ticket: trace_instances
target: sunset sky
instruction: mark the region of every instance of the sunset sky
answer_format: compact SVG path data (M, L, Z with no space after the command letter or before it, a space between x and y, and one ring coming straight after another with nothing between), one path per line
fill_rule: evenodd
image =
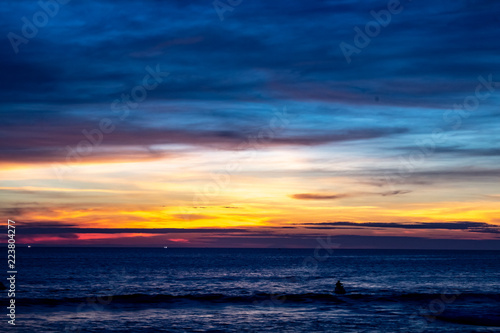
M319 238L328 237L341 248L395 248L500 249L500 82L500 2L486 0L432 1L403 1L390 13L387 6L394 1L221 1L215 5L210 1L70 1L46 14L36 1L17 0L0 6L2 45L0 49L0 165L1 218L17 221L17 243L36 245L101 246L240 247L317 247ZM377 15L383 24L370 24Z

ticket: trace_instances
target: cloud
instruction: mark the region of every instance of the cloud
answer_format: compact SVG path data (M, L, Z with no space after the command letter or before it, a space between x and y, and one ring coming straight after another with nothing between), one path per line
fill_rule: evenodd
M407 165L403 165L398 169L379 169L375 168L362 171L350 171L345 174L349 176L364 178L363 183L370 185L379 187L401 185L418 185L426 187L435 184L451 182L497 182L500 177L500 169L496 168L495 160L491 159L485 162L479 167L473 165L471 160L471 167L462 167L454 164L456 160L449 160L448 165L438 169L433 167L432 160L429 160L429 167L424 164L420 164L407 171Z
M63 238L46 240L39 238L29 239L39 246L112 246L163 247L167 244L173 247L198 247L221 248L300 248L313 250L318 247L318 238L325 240L326 244L331 244L333 249L340 254L343 249L414 249L425 250L429 249L452 250L500 250L500 240L482 240L432 239L421 237L337 235L326 235L322 234L314 235L272 235L247 237L227 235L223 236L206 234L194 239L189 239L189 242L179 242L167 243L164 235L150 236L134 236L119 238L85 239L78 239L78 242L73 241L67 241ZM174 241L182 238L173 238Z
M320 233L289 233L283 234L265 230L232 228L228 229L210 228L198 228L190 229L168 228L147 229L139 228L114 228L110 229L96 228L40 227L20 227L19 232L24 243L35 243L41 246L45 245L102 246L165 246L165 235L176 235L176 237L171 236L171 240L176 246L189 247L230 247L241 248L247 247L270 248L314 248L318 246L318 238L325 239L330 244L338 244L342 248L414 249L479 249L500 250L500 240L463 240L442 238L438 239L431 239L423 237L389 236L327 235L324 231ZM334 229L346 225L350 229L355 229L359 225L363 227L385 227L402 228L406 225L412 225L418 229L424 229L421 223L406 224L402 223L364 223L342 222L326 222L324 223L308 223L302 225L312 225L326 228L332 224ZM499 228L485 223L461 221L461 222L430 223L429 229L445 228L478 232L481 228ZM101 234L100 239L86 239L84 234ZM66 243L65 239L78 239L78 242ZM127 234L119 237L114 235ZM142 234L132 236L131 234ZM283 230L292 230L287 228Z
M211 219L215 219L216 217L217 216L213 216L201 214L188 214L189 218L189 220L196 220ZM174 214L172 216L178 219L184 219L186 216L187 215L179 214Z
M354 26L362 26L371 20L370 11L381 7L378 1L355 2L351 1L292 4L279 0L270 4L260 0L239 8L221 25L213 7L197 1L187 5L174 1L160 6L156 1L147 1L147 7L135 1L120 5L109 1L92 1L64 6L54 20L16 54L8 47L0 49L0 91L3 135L0 145L0 161L29 163L65 161L67 145L75 146L84 138L81 131L94 129L102 117L115 117L117 130L105 137L103 144L108 150L96 149L85 161L130 160L176 157L176 152L162 151L151 155L148 146L182 144L211 149L232 149L248 137L248 129L261 124L263 110L269 111L279 105L289 105L300 110L303 120L300 125L314 124L314 133L308 128L291 127L262 147L293 145L322 145L365 140L376 141L429 129L428 118L433 117L431 125L436 126L442 115L434 116L427 110L448 108L451 101L459 100L474 92L478 75L487 75L500 61L490 54L497 54L498 18L494 14L499 4L489 2L490 11L480 2L439 4L426 0L422 6L409 6L348 65L338 47L341 41L353 43ZM120 120L110 110L111 103L140 83L145 74L145 67L157 65L171 74L155 89L148 92L147 99L131 112L128 119ZM25 0L3 9L5 19L0 28L0 33L21 32L20 17L27 16L39 8ZM498 148L482 147L483 151L464 151L459 153L498 156ZM407 17L426 19L426 24L416 29ZM477 30L481 28L481 38L477 38ZM453 25L452 30L442 28Z
M178 242L185 243L189 243L189 240L185 239L167 239L170 241L178 243Z
M15 222L19 222L23 224L23 225L18 226L19 229L25 229L30 230L34 229L41 228L45 229L46 228L59 231L62 228L78 228L78 225L73 223L67 223L56 221L33 222L27 222L19 220Z
M244 233L248 231L246 229L232 228L198 228L194 229L172 228L86 228L60 227L35 227L21 226L17 229L24 235L30 235L34 234L38 235L55 233L60 234L70 233L77 234L110 234L131 233L154 234L190 233Z
M492 147L490 148L466 148L459 146L450 146L448 147L437 147L433 150L435 154L440 154L455 155L465 157L500 157L500 149ZM396 147L395 149L410 153L416 150L416 146L406 146L404 147Z
M383 103L403 105L423 103L422 96L429 96L424 103L447 105L446 96L467 91L467 82L479 73L492 71L497 60L490 57L497 34L495 10L499 8L498 4L489 2L490 11L477 4L467 6L453 3L442 5L426 0L421 7L407 6L375 40L348 66L338 46L341 41L353 43L355 25L362 26L371 20L370 11L381 7L378 1L307 4L291 4L280 0L271 5L260 1L237 8L222 25L213 8L201 2L193 2L188 6L172 2L159 6L156 1L146 1L147 6L134 2L119 5L110 1L89 1L64 7L45 30L52 33L40 34L26 45L21 45L21 52L16 55L8 48L1 54L5 68L1 72L6 78L4 97L10 102L25 95L27 101L59 98L56 93L65 92L64 99L76 104L89 101L102 101L117 91L120 83L131 84L146 62L167 62L178 79L160 88L156 93L167 98L195 99L200 98L265 98L269 95L300 99L326 99L339 102L372 104L374 95L382 96ZM24 2L4 9L6 20L0 28L4 36L10 31L19 32L21 26L19 18L33 12L37 8ZM426 25L416 29L407 17L426 18ZM273 80L257 75L230 75L230 73L267 72ZM83 13L94 13L83 15L85 25L75 26L70 24ZM284 87L269 90L268 81ZM476 38L477 30L487 24L490 29L481 29L481 38ZM454 31L443 30L444 26L454 26ZM370 84L373 79L380 80L380 85ZM21 92L29 84L30 94ZM472 64L469 60L472 55L475 60ZM101 29L106 22L108 29ZM92 89L94 85L103 89Z
M300 200L332 200L344 198L351 196L352 195L346 194L328 194L308 193L304 193L300 194L295 194L291 195L292 198Z
M224 121L220 122L218 116L205 117L210 126L198 125L180 129L174 124L167 124L160 126L150 123L155 116L153 112L143 112L141 117L145 117L144 122L121 121L114 115L109 118L115 129L111 134L95 134L99 124L99 119L93 120L58 112L49 115L44 119L36 119L41 117L30 112L17 111L4 114L11 126L6 126L3 133L5 139L0 142L0 162L64 162L136 161L178 157L189 150L161 148L152 149L153 146L166 145L181 145L201 148L234 150L246 144L250 148L254 146L259 148L283 146L318 145L382 138L407 132L405 128L356 128L339 130L334 133L318 131L314 134L304 134L290 130L286 133L274 133L270 139L255 141L260 130L250 131L246 121L233 125L228 130ZM187 121L192 115L179 117L173 112L178 122ZM80 144L90 148L89 152L84 148L78 148ZM268 122L273 119L273 115L268 115ZM25 122L27 116L31 121ZM261 119L254 122L260 123ZM164 116L169 114L165 111Z
M176 80L166 83L150 94L157 98L203 100L224 99L243 100L272 98L318 100L355 104L375 104L374 97L381 96L379 104L394 105L449 105L449 98L470 91L469 84L480 73L489 73L499 62L491 55L497 48L495 43L498 32L496 12L500 7L496 2L488 2L489 10L479 3L463 2L440 4L427 0L420 7L408 5L379 36L348 65L338 46L341 42L353 43L355 26L363 26L372 19L370 11L380 9L380 1L357 2L353 1L290 4L284 1L258 1L238 7L222 25L212 5L201 2L190 2L189 6L173 1L160 6L156 1L119 3L108 1L93 1L65 6L43 31L16 54L8 47L2 49L2 100L9 102L67 101L73 104L113 100L123 86L133 87L145 65L152 62L168 64ZM21 33L20 17L27 16L39 8L22 0L3 10L5 19L0 29L3 37L10 31ZM427 22L416 29L413 22L404 18L424 18ZM74 25L76 19L83 19L86 24ZM445 30L445 26L453 26L454 30ZM477 30L481 31L481 38L477 38Z
M315 229L319 228L326 229L330 228L334 229L347 228L345 229L358 228L390 228L413 229L421 229L430 230L434 229L453 230L463 230L471 232L492 233L500 233L500 226L490 224L481 222L461 221L457 221L453 222L417 222L410 223L388 222L331 222L305 223L301 224L308 228ZM315 226L313 227L307 227L309 226Z
M103 136L101 144L77 162L104 163L122 161L140 162L185 157L191 168L175 167L180 172L218 170L226 156L214 156L222 150L237 151L240 144L258 138L260 131L270 128L274 110L287 107L294 115L282 130L256 148L266 151L280 151L276 156L286 167L279 171L313 185L312 193L290 194L296 200L338 200L351 197L380 196L395 200L411 190L382 188L371 192L363 189L352 193L319 193L327 177L382 186L388 184L386 176L400 174L398 152L415 150L415 140L431 135L434 129L450 127L444 116L454 105L475 94L479 75L486 77L499 66L500 2L483 0L438 2L429 0L404 5L405 9L348 64L339 48L341 42L354 43L356 26L363 28L372 18L370 11L382 9L380 1L320 1L316 2L264 1L247 1L230 13L222 25L210 2L176 0L161 3L155 0L133 1L90 0L66 5L16 54L6 40L0 51L0 133L0 163L66 163L70 150L87 138L82 132L98 128L101 119L110 118L116 129ZM443 188L447 199L482 188L480 183L498 184L498 129L500 120L496 97L492 93L448 138L450 147L436 147L435 154L403 177L405 183L421 189L440 182L474 182L461 192ZM123 119L111 110L112 103L142 84L146 66L157 66L171 74ZM39 8L35 1L19 0L1 8L0 34L21 33L22 17L31 18ZM353 164L340 172L303 170L305 163L296 163L295 154L302 160L313 154L344 157ZM59 228L33 225L27 232L61 232L66 235L90 232L121 233L131 229L79 229L69 225ZM241 176L257 174L262 178L278 172L273 158L272 163L253 163ZM12 172L9 187L21 187L24 177L48 187L38 172L22 174L21 169ZM462 225L464 231L495 233L496 226ZM309 228L388 228L392 226L310 225ZM29 213L27 207L4 208L5 215L13 216ZM72 200L71 194L60 192L44 199ZM183 177L175 188L200 184ZM149 176L149 168L129 166ZM171 229L157 229L158 234L179 232ZM405 228L424 228L417 223L407 223ZM251 244L267 246L263 237ZM107 171L96 166L96 177ZM404 198L419 203L416 194ZM290 240L284 237L275 241L283 245ZM24 197L28 192L6 193ZM310 245L310 239L305 236L299 239ZM493 81L499 81L497 74L493 73ZM204 220L209 215L197 214ZM230 203L218 202L221 207Z
M396 191L392 191L384 192L380 193L381 196L391 196L410 193L413 191L407 190L394 190Z
M350 193L334 194L307 193L295 194L289 196L293 198L301 200L332 200L345 198L349 197L364 196L374 195L387 196L392 196L410 193L412 192L408 190L394 190L396 191L383 192L379 193L365 192Z
M20 216L29 211L30 210L22 207L11 207L9 208L0 208L0 211L2 215L7 216L10 218L14 218L16 216Z

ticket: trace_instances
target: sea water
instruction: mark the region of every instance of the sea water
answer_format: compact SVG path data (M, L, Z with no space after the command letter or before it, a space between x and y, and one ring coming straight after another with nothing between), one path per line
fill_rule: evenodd
M9 324L5 305L0 331L23 332L500 332L500 251L363 250L334 250L319 253L313 249L211 249L153 248L41 248L17 248L16 315L15 327ZM347 291L347 295L335 295L333 291L337 280L341 280ZM2 305L8 304L5 296Z

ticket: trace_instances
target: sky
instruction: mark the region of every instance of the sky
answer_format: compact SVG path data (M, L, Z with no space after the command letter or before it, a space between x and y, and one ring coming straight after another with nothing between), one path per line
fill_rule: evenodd
M487 0L422 1L259 1L239 0L191 1L118 1L17 0L0 5L2 46L0 50L0 208L2 219L17 221L17 243L35 246L123 246L313 248L327 241L341 248L454 249L500 249L500 103L500 2Z

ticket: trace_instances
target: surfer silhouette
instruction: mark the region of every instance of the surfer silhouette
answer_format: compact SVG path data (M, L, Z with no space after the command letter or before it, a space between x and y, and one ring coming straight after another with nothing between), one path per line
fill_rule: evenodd
M337 294L345 294L346 292L344 288L342 283L341 283L339 279L336 284L336 286L334 292Z

